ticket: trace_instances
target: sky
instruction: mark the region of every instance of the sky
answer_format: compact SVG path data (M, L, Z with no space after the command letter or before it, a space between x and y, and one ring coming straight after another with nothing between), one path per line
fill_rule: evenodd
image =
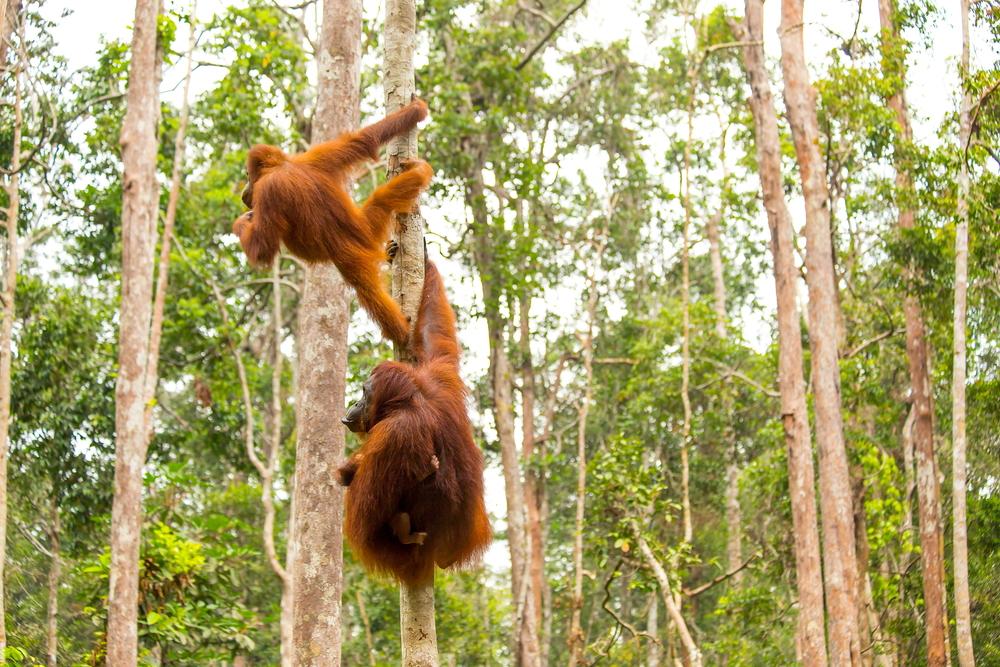
M962 42L958 19L959 0L942 1L942 13L923 36L907 35L917 45L909 62L908 96L920 102L912 105L915 140L933 144L942 119L957 108L957 62ZM48 0L43 12L57 24L54 30L57 52L66 58L72 70L92 65L102 40L128 40L135 6L134 0ZM658 45L649 43L639 14L622 10L623 0L592 0L561 34L557 46L571 50L576 43L609 42L627 38L631 55L638 63L654 63ZM878 28L878 0L810 0L806 2L806 60L819 62L826 52L852 33L861 8L859 28L862 33L873 34ZM773 330L768 315L774 308L773 283L768 272L762 272L757 289L761 311L742 313L744 335L758 350L769 346ZM465 350L464 372L471 378L483 374L489 361L484 321L470 321L460 332ZM439 262L455 303L471 303L479 291L474 279L454 263ZM779 21L780 1L765 2L765 50L773 65L781 54L776 32ZM488 508L496 517L506 517L502 472L493 466L486 473ZM581 290L576 283L555 288L547 298L568 305L563 320L571 322L578 312ZM179 104L183 64L177 64L165 73L162 92L164 98ZM973 63L985 64L997 60L997 46L974 32L972 55ZM458 222L466 216L460 202L430 202L438 216ZM205 21L236 0L198 0L198 20ZM218 68L197 69L192 84L192 98L209 87ZM505 543L496 543L487 556L488 565L505 568L509 562ZM603 165L579 156L579 167L590 181L599 181ZM363 0L367 16L384 15L381 0ZM374 328L358 315L351 327L374 332ZM789 201L795 218L801 223L801 202ZM734 13L742 12L742 2L725 0ZM169 7L188 7L187 1L167 0ZM763 240L766 223L762 217L757 226ZM178 34L178 45L187 44L187 33ZM710 132L712 128L698 128L699 133ZM777 97L781 88L774 86Z

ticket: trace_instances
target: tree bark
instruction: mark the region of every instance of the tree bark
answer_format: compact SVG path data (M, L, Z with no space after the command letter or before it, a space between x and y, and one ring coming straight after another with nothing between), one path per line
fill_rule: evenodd
M496 261L486 205L483 172L485 165L484 149L473 141L466 141L475 161L467 182L466 202L472 212L474 239L473 254L481 284L490 345L490 374L492 410L500 447L507 505L507 537L511 558L511 578L513 621L511 636L515 663L521 667L533 667L539 664L538 638L534 633L534 624L524 622L526 618L533 617L532 598L528 593L527 578L528 558L523 486L521 476L520 460L515 441L515 425L512 394L512 369L506 346L508 323L500 311L500 287L497 283Z
M531 296L525 287L519 301L519 341L522 409L522 457L524 472L524 502L526 510L526 534L528 541L528 585L534 612L532 618L526 618L525 622L534 624L534 633L538 638L540 664L547 664L548 648L548 637L542 633L545 591L547 584L544 574L544 539L541 522L541 505L539 497L542 480L537 473L535 463L535 401L536 397L535 374L530 343L531 337L530 320Z
M279 561L274 537L275 511L273 493L274 480L280 461L282 438L282 381L284 358L281 348L284 318L283 314L281 272L281 253L275 257L272 267L272 367L271 390L271 430L265 467L266 475L262 475L262 501L265 512L265 520L263 532L266 552L272 569L280 580L281 591L279 628L281 667L294 667L294 622L292 612L291 582L287 569L288 562L287 551L284 565Z
M593 399L593 336L596 313L599 296L598 275L601 270L604 252L607 244L607 233L613 200L607 212L599 238L593 241L594 255L587 299L587 327L581 338L581 353L584 375L584 393L578 408L577 439L577 469L576 508L573 555L574 567L574 578L571 622L569 631L570 667L574 667L584 661L585 636L581 623L583 600L583 567L585 503L586 491L586 430L590 407Z
M186 60L186 70L178 128L175 140L171 182L162 236L149 337L149 351L144 380L144 420L147 444L153 439L153 410L158 380L158 368L165 301L168 288L170 253L178 206L186 151L186 133L190 117L189 94L194 52L197 38L196 31L197 0L193 0L190 12L190 32Z
M659 637L658 599L654 591L649 598L649 608L647 612L647 617L646 632L652 637L657 639L657 641L648 641L646 667L660 667L662 658L662 644L658 641Z
M7 53L10 43L11 38L21 10L21 0L0 0L0 72L5 74L8 68L6 63Z
M766 68L763 44L763 0L746 0L743 57L751 90L750 105L754 120L757 159L762 195L770 231L777 306L779 350L779 381L782 419L786 448L796 561L796 583L799 601L797 632L797 649L803 664L809 667L819 667L828 664L824 628L824 602L811 441L802 364L801 330L796 295L797 270L794 260L794 233L791 217L784 196L781 168L781 148L776 114Z
M408 104L415 91L414 53L416 40L416 0L387 0L384 30L384 88L386 112L391 113ZM412 214L397 216L394 237L398 244L398 251L392 263L392 294L413 328L415 324L424 282L424 219L417 208ZM402 662L405 667L436 667L439 661L434 610L434 588L432 581L420 586L400 585L400 606ZM415 129L408 134L393 141L388 148L388 173L390 177L399 173L402 161L417 157L417 133ZM412 350L396 346L395 358L411 363L415 361Z
M350 314L348 290L333 264L319 264L306 267L303 296L299 305L297 439L289 569L292 584L294 661L299 666L327 667L340 665L341 641L342 542L343 492L335 480L335 466L343 458L345 433L339 418L344 408L348 324ZM311 140L314 145L357 127L359 119L361 0L324 0L320 41L318 45L318 93Z
M6 588L5 584L6 538L8 519L8 493L7 488L10 416L11 410L12 335L15 316L15 303L18 268L18 224L20 195L21 146L23 127L21 76L22 61L19 53L14 72L14 122L12 130L12 150L10 166L11 173L5 184L9 204L5 212L6 250L2 299L3 313L0 325L0 664L4 664L7 645L5 605ZM0 37L6 42L14 30L6 30L8 21L12 27L17 17L1 17L0 25L5 31ZM6 12L12 10L4 0L0 0Z
M701 667L702 663L701 652L696 645L684 619L679 606L674 599L667 573L640 532L638 526L634 526L634 530L640 550L648 566L652 571L660 587L667 611L681 640L688 663L692 667Z
M681 464L681 496L683 536L685 542L690 544L693 538L693 527L691 514L689 453L692 424L692 411L690 397L690 339L691 335L690 314L690 232L692 213L692 207L690 187L690 174L692 157L693 123L695 96L695 69L689 66L687 73L690 90L687 108L687 132L683 156L683 189L682 193L684 210L682 244L682 376L681 396L683 408L683 420L680 452Z
M159 191L156 179L159 109L159 85L162 73L157 27L160 4L158 0L137 0L133 33L125 116L120 139L124 169L122 185L122 288L119 322L118 378L116 386L116 439L115 482L111 523L111 555L107 631L107 662L118 667L134 666L137 660L137 600L142 517L143 468L147 449L145 422L145 373L148 356L155 239Z
M920 523L922 572L926 617L926 636L929 665L945 665L948 661L948 641L946 587L944 580L943 532L937 462L934 449L933 416L934 411L925 328L921 306L915 294L906 294L903 305L906 333L906 344L914 411L913 444L917 454L918 512ZM898 214L897 223L900 229L912 229L915 224L915 211L909 203L909 192L913 186L905 156L912 134L905 93L906 66L899 50L903 45L895 21L895 0L879 0L883 69L892 84L892 91L887 100L899 127L895 148L896 185ZM906 268L909 275L915 275L916 269L912 265Z
M716 335L724 342L727 338L727 295L721 246L720 224L724 216L729 176L726 160L727 128L723 127L719 141L719 160L722 166L722 187L719 210L706 220L706 235L708 239L713 281L713 303L716 319ZM731 578L732 585L738 586L742 578L742 570L735 571L743 563L742 550L742 516L739 494L740 470L736 442L730 420L726 420L723 441L727 447L726 487L727 557L727 570L736 572ZM728 388L723 388L722 403L723 414L732 415L732 396Z
M819 150L820 138L816 114L815 91L810 84L804 56L802 0L783 0L780 34L786 108L795 146L805 204L806 269L809 298L809 322L816 433L820 454L820 494L822 506L824 574L828 616L831 663L838 665L861 665L861 647L857 620L858 590L855 563L855 545L850 482L843 428L840 395L839 355L837 341L838 304L830 219L830 203L824 162Z
M962 0L962 44L961 71L963 90L960 115L959 150L960 168L957 201L953 330L952 427L953 453L953 561L958 659L961 667L974 667L975 661L972 635L968 570L968 542L966 512L966 386L966 329L968 274L969 215L968 208L970 181L966 152L971 136L971 97L966 88L970 65L969 50L969 0Z
M50 566L48 576L47 626L46 631L46 661L47 667L56 667L58 658L58 616L59 588L61 576L61 527L58 504L53 500L50 509L50 520L48 529Z

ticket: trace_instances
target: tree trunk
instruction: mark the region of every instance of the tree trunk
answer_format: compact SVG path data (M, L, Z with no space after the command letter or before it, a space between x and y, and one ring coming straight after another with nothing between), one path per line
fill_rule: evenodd
M161 243L149 339L149 354L146 366L144 382L144 420L147 444L153 439L153 421L152 416L158 380L158 369L164 309L168 285L171 244L175 225L186 151L186 133L189 121L189 94L194 52L197 40L196 29L197 0L193 0L190 12L190 31L186 61L186 70L178 128L175 141L171 183Z
M474 239L473 254L481 284L490 345L490 375L492 410L500 447L507 505L507 537L511 558L511 578L513 621L511 634L515 664L521 667L535 667L539 660L538 642L534 624L525 622L526 618L533 617L532 600L527 587L528 557L523 488L520 465L515 439L515 423L512 394L512 369L506 346L508 323L500 311L500 287L496 281L494 247L484 193L483 171L485 160L483 148L467 141L475 160L467 182L466 202L472 212Z
M386 5L386 18L384 28L384 86L386 113L391 113L408 104L415 91L414 54L416 38L416 0L389 0ZM402 583L400 589L400 605L402 660L403 667L436 667L439 662L434 609L434 588L433 581L414 588ZM392 295L399 303L411 326L415 326L424 280L424 220L418 209L408 215L398 215L394 237L400 246L392 264ZM393 141L388 148L388 176L399 174L401 161L417 157L417 130ZM397 359L409 362L415 361L412 350L397 346L394 353Z
M7 68L6 62L8 49L13 32L21 10L21 0L0 0L0 73L6 74Z
M660 667L662 656L662 644L658 642L659 636L658 599L654 591L649 598L649 607L647 615L646 633L657 640L649 639L647 649L647 658L646 663L647 667Z
M861 647L857 621L858 597L851 492L840 401L839 355L837 341L838 304L825 165L819 150L820 139L815 107L815 91L809 83L803 44L803 0L782 0L781 57L787 113L793 136L805 203L806 268L809 297L809 322L816 433L820 454L820 494L822 506L824 571L828 617L831 663L838 665L860 665Z
M526 287L519 300L519 341L522 408L522 458L524 471L524 502L526 510L526 535L528 539L528 585L534 612L532 618L526 618L525 622L534 624L534 635L538 638L540 664L547 665L548 637L542 633L545 590L547 584L544 574L544 546L539 498L540 480L535 468L535 374L530 345L531 336L530 320L531 297Z
M377 655L374 643L371 625L367 612L364 598L360 589L355 592L360 618L362 622L365 635L366 646L369 654L369 662L371 667L377 667Z
M343 492L335 480L335 466L343 458L345 433L339 418L344 408L348 326L350 313L348 289L333 264L317 264L305 268L304 291L299 307L297 439L289 568L293 602L293 640L295 665L323 667L339 665L341 649L342 533ZM361 0L324 0L320 42L318 46L318 93L311 140L314 145L357 127L359 119Z
M641 552L648 566L652 571L660 587L663 599L670 618L680 637L688 663L693 667L702 667L702 661L701 654L690 633L679 606L674 599L667 574L639 530L638 526L633 526L634 532Z
M116 387L116 438L115 483L111 523L111 555L107 631L107 662L118 667L133 666L137 660L137 604L142 515L143 470L147 447L145 421L145 372L147 363L159 188L156 181L157 139L162 55L158 47L157 28L160 5L158 0L137 0L136 5L125 116L120 139L124 169L122 185L122 286L119 325L118 377Z
M683 189L682 193L684 213L681 256L682 255L682 378L681 395L683 407L683 420L680 452L681 462L681 492L682 520L684 541L690 545L693 538L693 528L691 515L689 453L692 424L692 411L690 399L690 340L691 336L690 315L690 232L692 213L692 206L690 188L690 173L692 157L693 127L695 88L694 69L689 67L687 74L690 89L687 110L687 135L684 148L683 161Z
M952 405L953 470L953 555L956 622L956 637L960 667L974 667L975 663L972 635L968 573L968 542L966 512L966 399L965 395L966 375L966 329L968 274L969 219L968 206L970 179L965 151L971 139L971 97L965 87L969 72L969 0L962 0L962 46L961 69L963 92L960 115L959 151L960 167L957 201L958 220L956 226L954 299Z
M280 273L281 257L280 252L274 259L272 267L272 366L270 415L271 419L271 431L267 446L266 461L257 469L261 473L262 501L264 509L263 539L270 566L280 580L282 593L279 626L280 635L281 667L292 667L294 663L294 629L293 618L288 607L292 602L290 578L287 569L288 561L287 552L284 565L280 562L275 544L274 527L276 515L273 496L274 479L280 462L282 439L282 375L284 358L281 349L283 334L282 286ZM255 466L261 463L254 453L251 458ZM248 444L253 454L252 439ZM248 428L252 428L252 420L248 422Z
M6 539L8 507L7 477L11 407L12 335L15 316L15 302L18 265L18 224L20 197L21 146L23 126L21 82L21 68L23 64L19 53L14 72L14 122L12 130L12 150L10 168L11 174L8 178L5 187L8 197L8 207L5 212L6 244L6 258L3 285L3 318L0 324L0 664L5 664L5 654L7 646L5 602L6 589L5 585ZM8 40L13 30L6 30L8 22L12 27L17 18L13 16L6 16L0 23L5 32L0 37ZM13 11L4 0L0 0L6 11Z
M574 579L571 622L569 631L570 667L583 663L586 640L581 621L583 602L583 567L585 503L586 491L586 430L590 407L593 399L593 334L599 294L598 275L601 270L604 252L607 244L607 233L612 203L609 207L598 239L594 240L594 256L587 299L587 327L582 337L581 352L584 374L584 394L578 407L577 440L577 469L576 508L573 555L574 567Z
M50 509L50 522L48 527L50 564L48 578L47 626L46 637L46 667L56 667L58 658L58 613L59 589L61 574L61 528L58 504L53 500Z
M725 203L728 191L728 168L726 160L727 130L724 126L719 141L719 159L722 165L723 179L719 210L706 220L706 235L708 239L713 281L713 303L716 319L716 335L724 342L727 338L727 295L721 246L720 224L725 214ZM739 482L740 472L737 449L731 421L727 420L723 433L723 442L727 446L726 489L727 553L727 570L737 572L729 579L734 586L738 586L742 578L742 571L736 571L742 565L742 516L739 495ZM732 394L724 386L722 397L722 410L725 415L732 415Z
M746 0L743 55L751 90L750 105L754 120L758 168L764 205L770 230L777 306L779 351L779 382L782 418L786 448L796 561L796 583L799 601L797 632L797 648L802 663L808 667L820 667L828 664L824 630L824 603L813 464L802 364L801 331L796 296L797 271L794 260L794 234L791 217L784 196L781 168L781 148L776 114L766 68L763 44L763 0Z
M906 343L914 410L913 444L917 453L918 479L925 480L918 487L923 586L926 614L928 661L930 665L944 665L949 661L946 590L944 579L943 528L940 513L940 492L933 438L933 403L925 328L921 307L916 295L907 294L904 299ZM915 212L908 202L908 192L913 188L904 153L913 140L905 93L906 64L899 52L902 42L895 23L895 0L879 0L879 10L884 73L894 85L887 101L895 116L899 129L896 144L896 184L898 207L897 225L901 229L913 229L915 222ZM916 269L911 265L906 271L913 277Z

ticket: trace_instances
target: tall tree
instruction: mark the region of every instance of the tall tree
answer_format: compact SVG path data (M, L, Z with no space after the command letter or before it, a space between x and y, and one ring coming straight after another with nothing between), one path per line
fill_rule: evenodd
M948 651L947 606L944 573L943 532L939 483L934 442L933 417L934 409L924 320L919 300L915 294L909 293L904 298L903 306L906 331L906 343L914 417L911 431L917 462L917 488L928 663L935 666L946 664ZM912 132L905 92L906 72L905 56L906 50L897 25L897 12L895 0L879 0L883 70L889 81L888 105L893 111L898 128L895 148L896 184L898 205L897 226L902 230L912 230L915 225L915 210L910 202L912 181L906 153L911 150ZM906 271L912 279L915 270L911 265ZM956 283L956 300L959 291Z
M830 200L816 114L816 93L810 82L804 54L803 0L782 0L781 59L787 115L792 132L805 205L806 274L809 296L808 307L816 436L819 447L824 575L828 616L830 659L836 665L861 665L861 650L858 623L858 594L852 497L841 409L838 339L839 310L830 219Z
M820 667L828 664L824 628L824 605L812 449L802 365L803 356L799 315L796 292L797 270L794 260L794 232L791 216L785 201L781 165L781 145L776 114L765 62L763 43L763 0L745 0L745 20L741 34L745 67L751 90L749 101L754 120L755 141L761 192L770 230L777 309L779 357L779 381L782 420L786 450L795 550L796 574L799 608L797 627L797 645L800 659L807 667Z
M145 421L145 374L148 355L155 240L159 192L156 179L159 109L159 85L162 73L162 56L158 36L159 0L137 0L134 23L125 116L120 139L124 170L122 184L122 280L119 325L118 376L116 387L116 443L115 484L111 523L111 555L107 631L107 659L109 664L125 666L136 665L139 557L143 512L142 508L143 472L147 449Z
M577 414L577 458L576 507L573 550L574 572L571 622L569 633L570 654L569 665L573 667L582 662L586 639L582 625L583 595L583 571L585 506L587 471L586 440L588 417L593 399L594 330L600 287L599 276L606 247L610 219L614 212L614 195L611 196L603 218L603 224L589 244L593 255L586 304L586 328L580 336L584 387Z
M343 457L345 432L339 417L344 407L347 352L347 334L350 313L347 287L335 267L331 264L306 267L303 294L299 305L297 434L290 568L293 603L294 664L321 667L340 665L341 656L341 596L343 580L342 529L343 492L334 480L335 467ZM318 68L316 109L313 119L311 141L316 144L358 127L359 116L361 49L361 0L323 0L321 33L316 55Z
M414 54L416 43L416 0L391 0L387 2L384 30L383 85L387 115L407 105L415 92ZM392 262L392 293L413 327L416 323L424 282L425 250L423 217L418 209L407 215L398 215L394 237L398 244L398 251ZM402 583L400 587L400 619L403 667L438 667L438 656L433 581L414 588ZM417 133L416 129L392 141L388 148L388 177L400 174L402 162L417 157ZM416 361L412 350L396 346L395 358L412 363Z
M13 74L14 92L14 121L12 131L11 158L4 185L7 197L7 206L4 212L6 233L2 299L2 322L0 326L0 664L4 664L7 645L4 574L7 555L6 537L8 518L8 461L11 408L11 373L13 357L12 335L15 316L15 302L18 268L18 231L20 200L21 145L23 129L22 68L24 64L20 51L16 54ZM0 65L6 69L6 45L13 34L13 27L18 21L18 9L13 0L0 0L4 14L0 16Z
M974 667L975 661L972 636L968 566L968 548L966 487L967 481L966 458L966 324L967 308L970 180L967 155L972 133L971 109L972 103L968 85L970 63L969 26L969 0L961 0L962 48L960 69L962 92L958 154L960 165L957 199L957 217L955 235L955 259L953 337L952 411L953 479L952 499L953 507L953 554L956 637L960 667Z
M193 0L188 19L189 33L181 107L174 145L174 155L168 200L161 239L149 339L149 353L145 371L144 388L144 418L147 442L152 438L154 425L152 416L159 373L160 346L162 337L163 319L169 280L171 249L181 189L187 144L187 132L190 115L189 97L194 54L197 41L196 24L197 0Z

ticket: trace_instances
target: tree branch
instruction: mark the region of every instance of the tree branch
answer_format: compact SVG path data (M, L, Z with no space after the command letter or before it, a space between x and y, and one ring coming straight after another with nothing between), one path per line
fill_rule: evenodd
M521 71L556 33L568 20L571 16L584 7L587 0L580 0L577 4L572 7L559 21L552 25L550 29L529 51L521 61L515 68L515 71Z

